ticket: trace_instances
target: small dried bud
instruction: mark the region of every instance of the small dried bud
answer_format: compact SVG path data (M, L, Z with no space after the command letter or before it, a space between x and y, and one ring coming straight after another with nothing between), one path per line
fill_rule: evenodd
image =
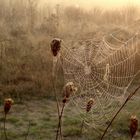
M70 96L71 95L77 92L77 88L74 84L73 82L68 82L64 87L63 91L63 95L64 97L69 98Z
M91 109L93 105L94 101L92 98L88 101L86 108L86 110L88 113Z
M65 96L62 101L64 104L67 102L67 98Z
M138 128L138 121L136 117L137 116L131 116L130 121L130 130L131 138L133 138L136 133L136 132Z
M57 55L60 50L61 46L61 40L57 38L53 39L50 45L51 45L51 50L54 56L58 56Z
M11 107L14 102L11 98L7 98L9 99L5 99L4 106L4 111L6 115L9 111Z

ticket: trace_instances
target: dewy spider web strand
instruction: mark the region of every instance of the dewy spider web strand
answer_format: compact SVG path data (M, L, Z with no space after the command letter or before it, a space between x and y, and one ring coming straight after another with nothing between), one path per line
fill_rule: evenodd
M91 111L87 116L85 120L87 124L89 124L97 127L110 120L112 116L116 111L119 106L121 105L125 98L126 94L126 90L129 84L135 76L135 68L134 70L135 62L135 56L137 52L136 45L134 42L134 37L130 39L124 43L126 45L121 45L121 47L116 47L112 46L104 39L99 45L99 47L97 47L93 44L94 42L90 40L86 41L81 44L75 43L73 48L63 43L63 48L62 46L61 54L62 66L64 73L65 82L69 82L71 81L77 84L80 90L79 94L75 95L71 97L71 103L75 105L78 111L82 118L84 118L85 108L87 102L90 98L94 98L96 102L93 107ZM106 80L103 78L106 74Z

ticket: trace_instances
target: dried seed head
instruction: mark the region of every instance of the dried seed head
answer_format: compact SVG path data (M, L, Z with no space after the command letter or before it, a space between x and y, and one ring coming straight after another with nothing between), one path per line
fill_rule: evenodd
M57 38L56 38L52 40L50 46L51 44L51 50L54 56L58 56L57 55L60 50L61 46L61 40Z
M64 104L67 102L67 98L65 96L62 101Z
M132 139L136 133L136 132L138 128L138 121L136 116L131 116L130 121L130 132Z
M7 98L6 100L5 98L4 107L4 111L6 115L9 111L11 107L14 102L11 98Z
M91 97L90 99L87 103L86 110L88 113L90 111L93 105L94 101Z
M74 84L73 82L68 82L64 87L63 92L63 96L67 98L71 97L69 96L76 93L77 92L77 88Z
M71 95L76 93L78 89L77 88L74 84L73 82L69 82L64 86L63 91L63 95L64 99L63 97L63 103L66 103L69 99L69 98Z

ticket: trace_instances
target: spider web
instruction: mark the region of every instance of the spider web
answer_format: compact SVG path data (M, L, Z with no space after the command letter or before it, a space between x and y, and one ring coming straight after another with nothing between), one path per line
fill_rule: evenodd
M84 41L77 41L75 44L71 43L63 44L61 51L61 62L63 69L65 82L74 82L78 86L79 92L71 97L70 104L73 104L81 115L82 119L84 119L86 124L95 127L99 126L104 125L109 121L110 121L113 115L117 110L119 106L123 103L127 96L127 89L134 78L136 74L135 69L135 58L137 51L136 46L136 34L127 41L121 43L120 45L114 45L109 43L105 36L100 43L97 44L91 39ZM87 103L90 98L93 98L95 101L91 111L87 114L85 112Z

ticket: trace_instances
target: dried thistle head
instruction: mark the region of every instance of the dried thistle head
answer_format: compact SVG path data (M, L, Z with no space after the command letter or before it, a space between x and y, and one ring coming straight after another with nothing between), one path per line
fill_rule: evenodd
M61 46L61 40L57 38L56 38L52 40L50 46L51 44L51 50L54 56L58 56L57 55L60 50Z
M91 99L87 102L86 111L89 112L90 111L94 103L94 99L90 98Z
M77 88L74 84L73 82L68 82L64 87L63 91L63 95L64 97L69 98L70 96L71 95L77 92Z
M78 89L77 88L74 84L73 82L69 82L64 86L63 91L63 95L64 99L63 97L63 103L66 103L69 99L69 98L71 95L76 93Z
M138 128L138 121L136 116L131 116L130 121L130 132L132 139L136 133L136 132Z
M5 98L4 105L4 111L6 115L9 111L11 107L14 102L11 98L7 98L6 100Z

